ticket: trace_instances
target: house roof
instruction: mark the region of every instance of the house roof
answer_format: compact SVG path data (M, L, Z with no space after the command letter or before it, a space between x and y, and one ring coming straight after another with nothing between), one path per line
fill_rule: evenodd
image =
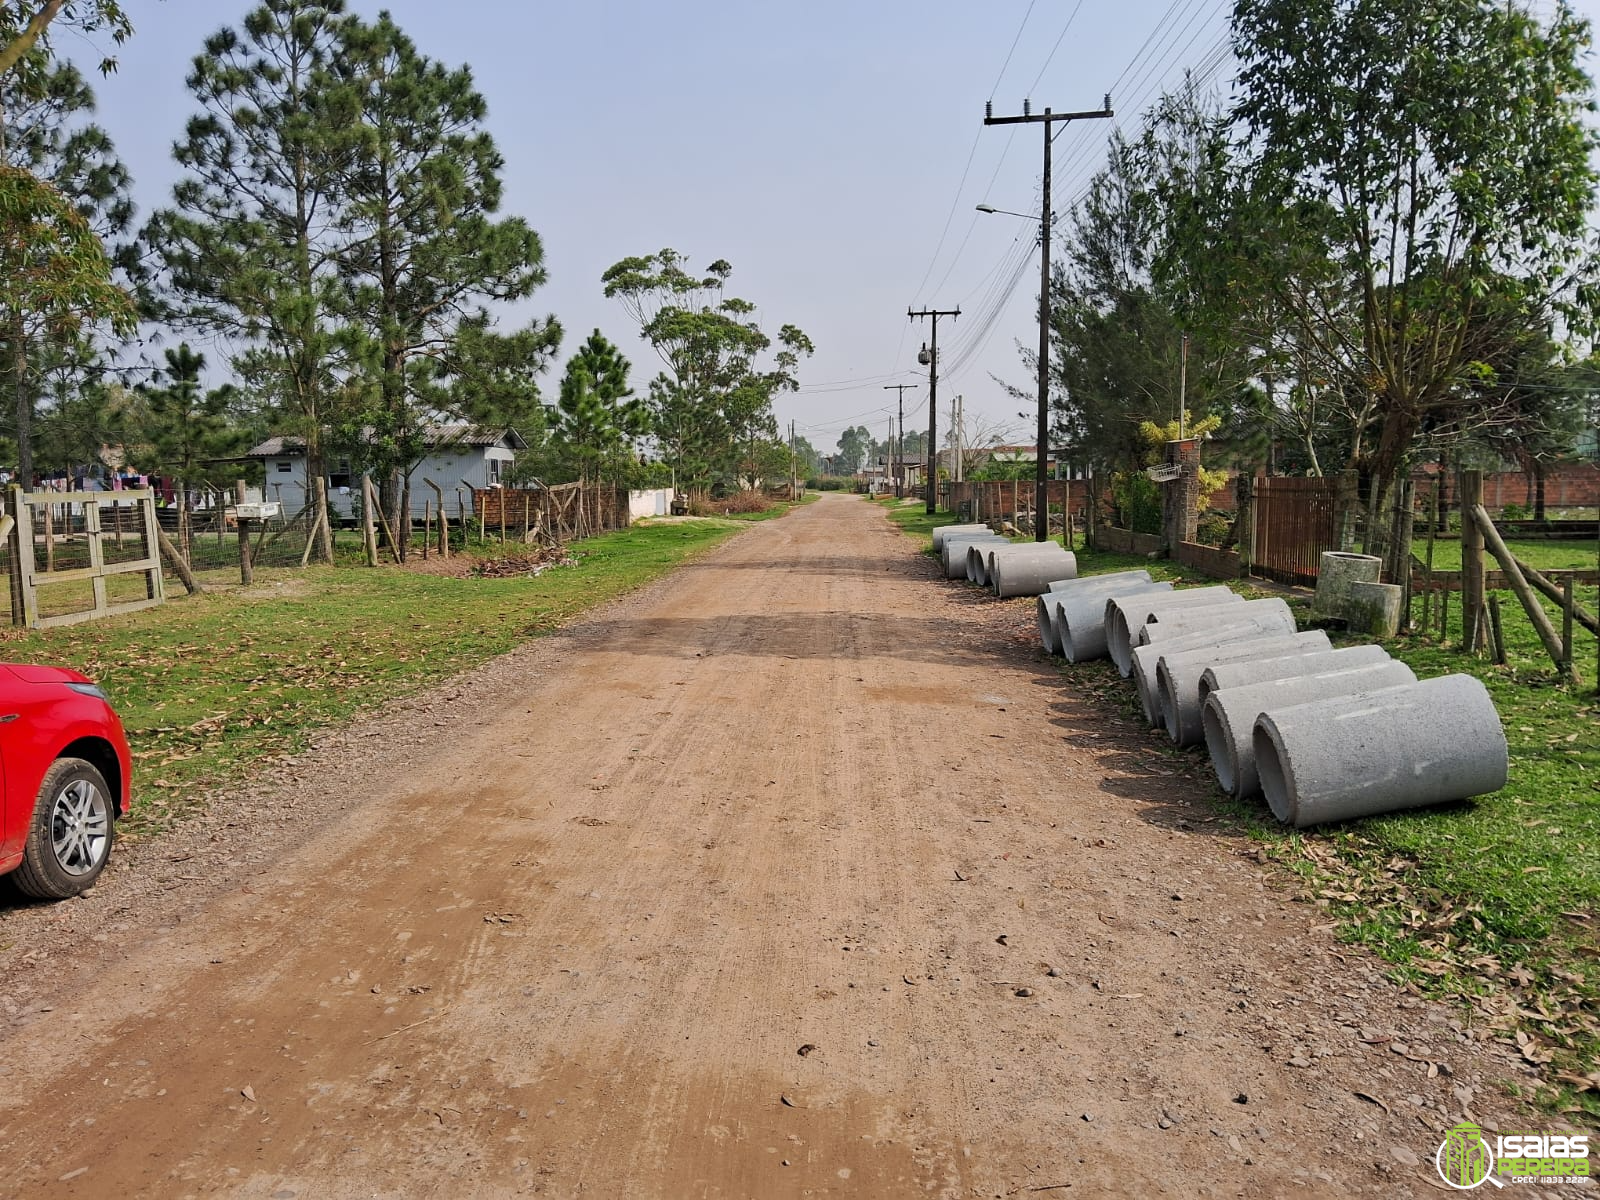
M472 425L467 423L441 423L425 426L423 432L425 445L431 448L451 446L474 447L485 447L503 444L514 450L527 449L527 443L515 429ZM267 439L245 453L247 458L271 458L299 456L305 452L305 438L295 435L279 435ZM363 432L364 440L371 440L371 430Z

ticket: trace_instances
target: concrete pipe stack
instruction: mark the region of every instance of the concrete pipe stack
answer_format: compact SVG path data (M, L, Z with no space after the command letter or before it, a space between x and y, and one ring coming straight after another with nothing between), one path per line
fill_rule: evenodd
M964 534L985 533L991 532L988 525L983 523L965 523L946 525L935 528L932 532L932 539L933 549L937 552L942 549L946 539Z
M1106 619L1112 601L1174 594L1171 582L1129 582L1125 585L1112 590L1103 595L1096 593L1073 595L1057 601L1054 606L1055 640L1063 657L1069 662L1079 663L1107 657L1108 651L1106 633Z
M1225 586L1213 586L1176 591L1166 596L1142 598L1137 595L1130 598L1112 598L1107 601L1105 618L1107 651L1122 676L1126 679L1131 673L1134 647L1139 644L1145 625L1159 622L1189 608L1207 608L1244 604L1244 599Z
M955 579L968 578L967 552L969 548L975 545L989 546L1008 543L1008 539L991 531L967 532L945 536L938 549L946 578Z
M1036 596L1050 589L1053 583L1073 580L1077 574L1076 555L1057 544L1046 542L1011 548L994 547L990 552L991 564L989 583L998 598L1005 599L1020 596Z
M1081 596L1099 596L1102 601L1110 594L1121 594L1131 585L1148 585L1151 581L1148 571L1136 570L1062 580L1051 581L1047 591L1038 596L1036 602L1036 619L1043 647L1047 653L1059 656L1062 652L1056 629L1058 605L1064 600Z
M1137 647L1134 652L1134 666L1131 674L1147 720L1154 729L1168 725L1165 699L1161 684L1160 665L1168 658L1173 659L1176 671L1185 679L1190 675L1190 662L1200 664L1200 669L1215 663L1270 657L1297 655L1330 648L1327 635L1321 631L1295 632L1292 621L1286 629L1262 628L1258 623L1223 623L1214 629L1170 638L1161 642Z

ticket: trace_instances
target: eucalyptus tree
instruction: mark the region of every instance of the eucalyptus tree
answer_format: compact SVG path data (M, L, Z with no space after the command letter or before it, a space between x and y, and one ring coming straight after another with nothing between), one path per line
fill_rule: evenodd
M1343 278L1329 285L1349 297L1357 321L1356 362L1376 433L1364 459L1370 475L1368 549L1380 546L1385 522L1376 518L1429 420L1456 405L1475 365L1504 350L1514 331L1502 322L1480 320L1486 296L1509 289L1518 310L1557 314L1579 338L1595 328L1595 262L1588 220L1595 201L1593 86L1580 63L1590 40L1587 24L1558 2L1544 19L1516 0L1236 0L1233 17L1233 47L1241 66L1233 118L1243 132L1237 150L1241 193L1252 211L1293 214L1292 243L1304 259L1337 264Z
M427 58L385 12L374 23L350 28L340 69L347 112L345 143L350 153L340 178L341 310L367 386L361 392L367 450L396 529L409 513L410 472L426 451L430 424L460 395L451 386L464 326L482 344L495 337L488 304L524 300L546 281L542 244L536 232L521 217L496 218L502 198L502 159L484 124L488 109L467 68L450 68ZM534 377L559 343L560 327L550 318L532 320L521 332Z
M4 114L4 136L0 151L9 202L0 208L3 247L0 251L0 338L7 344L3 369L11 396L19 473L25 481L33 475L33 425L47 367L72 362L86 369L100 356L91 331L108 319L125 332L131 329L132 303L113 283L113 266L131 264L127 246L105 246L127 232L132 221L131 180L107 133L89 119L95 106L92 89L72 64L51 62L37 49L18 70L0 78L0 109Z
M119 0L0 0L0 75L26 75L43 64L44 58L34 52L49 49L51 28L67 27L81 34L108 34L118 46L132 33L132 23ZM116 68L116 58L107 55L100 63L101 73L108 73Z
M602 273L605 296L618 299L667 367L650 392L654 435L684 488L701 492L755 470L759 444L777 433L771 405L777 394L797 389L799 364L815 347L799 327L783 323L775 339L764 331L751 302L724 294L733 267L724 260L713 261L702 276L693 273L686 257L669 248L648 256L624 258Z
M332 307L341 239L337 230L346 157L346 117L331 66L344 58L351 25L343 0L264 0L235 26L212 33L193 63L186 83L198 108L173 152L183 174L174 189L174 207L154 215L144 235L164 271L162 315L177 325L224 339L235 348L231 363L238 376L281 408L306 448L307 499L319 507L317 557L332 562L324 494L314 484L326 471L325 431L339 387L336 375L338 321Z

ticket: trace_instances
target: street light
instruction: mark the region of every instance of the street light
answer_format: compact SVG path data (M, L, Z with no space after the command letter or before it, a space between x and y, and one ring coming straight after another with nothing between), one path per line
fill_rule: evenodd
M1048 335L1050 316L1049 281L1049 229L1051 218L1050 213L1028 214L1000 209L987 204L976 205L978 212L1008 215L1037 222L1040 228L1041 275L1039 314L1038 385L1036 447L1034 534L1036 543L1049 540L1048 487L1047 463L1049 430L1048 379Z

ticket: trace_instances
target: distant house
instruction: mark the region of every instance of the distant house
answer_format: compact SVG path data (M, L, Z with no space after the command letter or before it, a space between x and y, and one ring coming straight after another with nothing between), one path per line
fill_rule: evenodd
M411 517L421 521L425 503L433 501L433 492L422 481L432 479L452 498L457 489L498 487L508 475L517 453L528 445L513 428L497 429L460 423L430 425L424 433L428 452L411 474ZM298 512L307 502L305 439L294 436L279 436L270 438L248 451L245 457L262 461L265 469L265 495L270 500L281 500L286 516ZM330 507L339 517L350 518L355 514L355 495L359 485L348 458L328 453L325 461ZM471 499L468 494L463 501L470 511Z

